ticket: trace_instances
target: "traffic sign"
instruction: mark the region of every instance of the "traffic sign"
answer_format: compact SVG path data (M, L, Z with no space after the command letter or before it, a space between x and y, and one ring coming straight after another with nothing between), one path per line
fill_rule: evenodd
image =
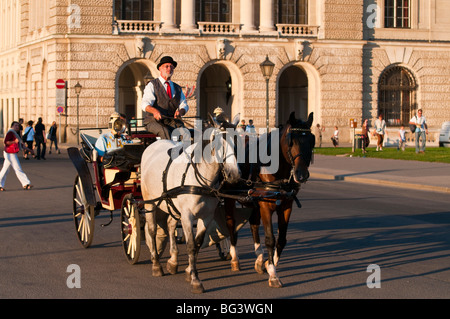
M62 79L58 79L56 82L56 87L59 89L64 89L65 87L65 81Z
M57 111L59 114L64 113L64 107L60 106L58 108L57 106Z

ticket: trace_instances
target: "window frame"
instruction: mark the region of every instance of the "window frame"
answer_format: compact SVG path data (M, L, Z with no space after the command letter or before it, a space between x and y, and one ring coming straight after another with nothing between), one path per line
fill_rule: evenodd
M395 29L411 29L411 22L412 18L411 13L411 7L412 3L411 0L384 0L384 6L383 10L384 18L383 17L384 24L384 28Z
M143 21L153 21L155 12L154 7L154 0L118 0L114 0L114 16L116 20L120 20ZM127 11L127 3L130 3L133 7L136 1L139 7L137 10L134 10L134 6L131 10L132 15L136 12L138 12L140 18L136 19L132 16L127 18L127 14L131 11ZM142 9L145 1L149 1L150 3L151 11L149 12Z
M274 2L274 9L276 21L276 24L296 24L309 25L309 0L278 0ZM294 14L289 14L287 18L283 13L284 10L291 11L293 5ZM289 17L293 17L294 21L293 23L289 21ZM303 7L304 9L303 15L299 10Z
M232 10L233 0L199 0L195 2L195 16L196 22L206 22L227 23L232 23ZM216 13L212 8L207 14L205 7L207 5L214 6L215 3L217 5L217 9ZM226 10L223 13L222 10Z

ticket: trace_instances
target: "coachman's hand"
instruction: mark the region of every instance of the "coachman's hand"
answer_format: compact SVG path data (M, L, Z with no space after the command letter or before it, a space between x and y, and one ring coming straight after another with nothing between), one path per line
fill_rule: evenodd
M174 115L175 118L181 118L181 116L184 116L186 112L185 109L179 109L181 110L177 110Z
M154 118L158 121L162 120L161 119L161 113L159 111L155 110L153 113Z

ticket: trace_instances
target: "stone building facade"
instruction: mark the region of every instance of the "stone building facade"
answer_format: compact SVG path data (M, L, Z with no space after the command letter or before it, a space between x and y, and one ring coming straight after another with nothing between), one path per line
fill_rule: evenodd
M304 119L309 112L314 112L315 122L325 127L324 140L329 140L335 126L339 127L342 141L351 141L353 130L349 126L349 119L357 120L359 128L363 119L369 118L372 124L378 112L383 111L390 131L395 131L413 116L417 108L422 108L430 126L430 141L436 140L441 123L450 120L450 31L450 2L442 0L295 0L137 0L41 0L0 0L1 27L0 36L0 107L3 132L12 120L19 117L34 120L41 116L46 124L62 119L66 141L75 141L77 123L82 127L105 126L112 111L118 111L130 117L143 117L139 106L144 87L150 78L159 76L156 66L162 56L171 55L178 63L173 80L185 87L196 87L188 116L204 116L218 105L232 115L239 113L245 120L253 119L257 127L266 127L266 84L259 65L268 57L275 65L268 87L269 123L271 128L285 123L291 111ZM66 106L61 116L57 111L56 79L66 80ZM75 93L74 87L79 82L82 86L80 94Z

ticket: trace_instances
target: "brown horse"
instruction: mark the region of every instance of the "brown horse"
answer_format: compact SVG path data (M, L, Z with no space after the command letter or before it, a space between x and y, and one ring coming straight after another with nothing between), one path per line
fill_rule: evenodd
M259 227L262 220L265 234L265 245L268 251L268 258L265 267L269 275L269 287L282 287L282 284L276 273L276 267L282 251L286 244L286 238L288 226L294 199L299 204L295 196L300 189L300 185L308 180L309 176L308 169L312 158L315 138L310 129L313 121L313 113L310 114L306 122L294 118L296 113L292 112L288 121L280 134L278 151L269 143L267 143L268 153L278 157L278 170L274 173L267 173L261 165L252 165L248 163L241 165L242 176L250 179L252 174L258 178L253 178L252 182L247 181L256 196L260 196L249 220L257 257L255 264L255 270L259 273L263 274L263 250L260 244ZM231 199L225 199L227 225L230 235L232 264L232 270L239 270L239 262L236 249L237 235L234 218L235 210L235 201ZM272 218L274 211L278 217L278 241L275 240ZM285 195L277 198L264 197L275 192L281 193Z

